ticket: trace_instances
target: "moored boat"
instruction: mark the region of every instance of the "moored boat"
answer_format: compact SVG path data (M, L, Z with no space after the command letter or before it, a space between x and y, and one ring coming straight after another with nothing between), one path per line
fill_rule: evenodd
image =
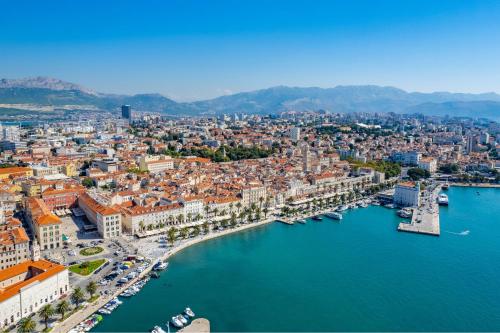
M302 224L306 224L308 222L304 219L300 219L298 220L297 221L297 222Z
M185 325L182 323L183 322L179 320L178 316L173 316L170 321L174 326L178 328L181 328Z
M439 194L437 201L439 205L443 206L447 206L449 204L448 200L448 196L447 195L442 193L443 194Z
M326 216L332 219L338 220L342 220L343 217L342 214L341 214L337 212L329 212L331 213L327 213Z
M323 219L320 215L316 215L312 217L313 220L320 221Z
M188 307L186 307L184 311L185 314L191 318L195 317L195 313Z

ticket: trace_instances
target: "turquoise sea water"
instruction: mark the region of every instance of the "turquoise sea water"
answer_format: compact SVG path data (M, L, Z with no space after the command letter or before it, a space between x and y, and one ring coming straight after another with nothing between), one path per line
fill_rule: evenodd
M500 189L449 188L450 207L441 208L441 237L436 237L397 232L396 227L400 220L393 210L374 206L345 212L342 224L326 218L321 222L308 221L306 225L289 226L276 223L198 244L187 249L170 259L170 266L157 281L152 279L139 294L128 300L97 327L94 331L146 331L154 325L166 323L171 316L190 306L198 315L210 319L212 331L500 331Z

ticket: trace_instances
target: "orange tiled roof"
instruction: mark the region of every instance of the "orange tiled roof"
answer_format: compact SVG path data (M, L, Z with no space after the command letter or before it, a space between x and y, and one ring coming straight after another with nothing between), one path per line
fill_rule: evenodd
M27 261L13 266L0 271L0 281L4 281L30 271L32 275L23 281L4 288L0 288L0 303L12 297L17 294L19 290L37 281L43 281L67 269L63 266L46 260L39 260L37 261Z

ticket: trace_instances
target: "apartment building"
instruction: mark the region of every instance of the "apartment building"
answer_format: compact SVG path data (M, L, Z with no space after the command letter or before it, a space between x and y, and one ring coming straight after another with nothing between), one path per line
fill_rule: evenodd
M121 236L122 232L122 226L121 215L118 210L108 206L106 204L98 202L95 198L91 197L88 193L84 193L78 197L78 205L84 212L89 221L96 225L98 231L101 237L105 239L109 239L114 237Z
M393 200L395 204L406 207L418 207L420 203L420 187L419 183L411 182L403 182L396 185Z
M62 221L49 210L42 199L33 197L28 197L25 201L25 207L26 217L31 226L34 231L40 247L43 250L59 248L62 244L62 236L61 229Z
M2 270L31 259L29 243L29 238L21 223L18 219L12 217L7 219L3 218L3 211L0 214L0 270Z

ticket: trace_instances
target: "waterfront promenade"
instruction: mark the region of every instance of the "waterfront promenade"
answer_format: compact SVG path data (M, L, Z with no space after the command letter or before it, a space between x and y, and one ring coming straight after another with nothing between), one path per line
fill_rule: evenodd
M57 333L65 333L67 332L93 314L111 300L116 297L126 289L139 280L149 274L153 267L152 263L149 267L136 278L130 281L126 284L118 288L113 292L108 295L103 295L97 300L71 315L60 324L54 327L52 332ZM181 241L162 256L158 258L152 258L148 256L148 250L152 247L142 244L138 244L139 253L148 257L154 261L159 259L164 261L177 253L190 246L201 242L248 229L264 225L274 221L274 218L271 214L267 219L254 223L246 224L234 229L227 229L219 232L215 232L185 241Z
M440 235L439 209L437 202L437 197L441 189L440 184L430 192L428 190L424 195L420 206L413 209L413 215L410 223L401 222L398 226L398 231L417 233L438 236Z

